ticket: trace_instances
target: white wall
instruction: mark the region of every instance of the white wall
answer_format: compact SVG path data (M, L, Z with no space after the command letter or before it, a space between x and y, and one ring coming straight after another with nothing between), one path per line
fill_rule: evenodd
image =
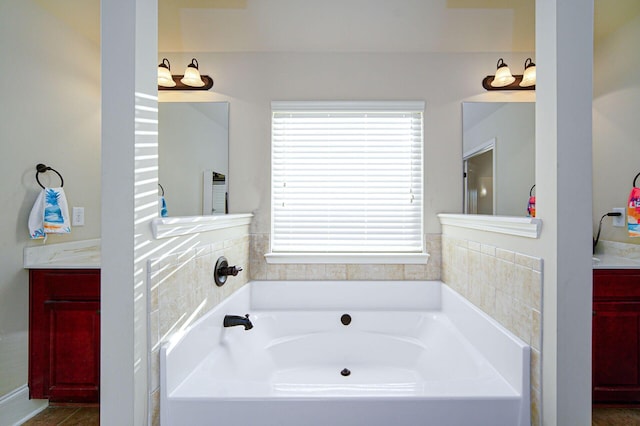
M62 174L69 206L85 206L85 227L73 227L71 235L49 237L47 244L100 237L100 105L99 101L100 79L100 52L96 43L76 32L34 0L18 1L0 1L0 54L5 75L0 81L0 169L3 175L0 190L0 219L4 228L0 238L0 398L27 383L28 349L28 273L22 267L22 251L25 246L40 245L43 241L29 241L27 226L29 212L40 189L35 180L35 165L40 162L51 166ZM40 174L42 184L56 186L60 183L55 173ZM94 25L98 25L99 17L95 16Z
M349 0L325 0L320 2L311 0L271 0L265 1L229 0L210 2L188 2L162 1L159 5L159 46L161 51L232 52L296 51L301 52L475 52L531 51L534 45L534 3L529 1L474 2L455 0ZM523 63L526 57L513 62L507 61L511 66ZM490 63L488 69L496 66L497 56ZM170 62L179 65L179 69L188 62Z
M536 3L537 92L536 109L536 213L544 222L539 246L544 251L542 345L543 425L591 424L591 342L592 286L591 235L590 228L592 214L591 209L592 127L593 1L577 0L550 0Z
M426 100L425 129L425 233L438 233L441 229L435 213L444 212L460 212L462 208L462 148L461 103L463 99L483 93L481 82L486 72L487 64L494 64L496 56L504 56L506 61L523 62L527 54L512 54L364 53L201 53L179 54L164 52L160 57L168 57L172 63L186 63L195 55L200 63L201 72L211 75L215 81L213 90L220 100L230 100L230 211L235 212L255 212L255 217L252 232L267 233L270 229L270 101L276 100Z
M640 147L640 122L638 112L640 108L640 50L637 45L640 38L640 14L603 39L596 40L594 54L594 70L593 129L593 227L595 234L600 217L615 207L626 207L633 179L640 171L639 151ZM640 244L639 239L629 239L626 228L612 227L611 218L604 218L602 225L601 240L610 240L622 242ZM640 185L640 177L637 184Z

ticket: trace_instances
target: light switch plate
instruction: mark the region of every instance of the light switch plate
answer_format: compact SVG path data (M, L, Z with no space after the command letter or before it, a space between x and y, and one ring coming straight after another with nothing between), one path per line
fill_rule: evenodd
M612 212L620 212L622 216L617 216L612 217L612 226L617 227L624 227L625 225L626 220L625 213L625 208L614 208L613 207Z

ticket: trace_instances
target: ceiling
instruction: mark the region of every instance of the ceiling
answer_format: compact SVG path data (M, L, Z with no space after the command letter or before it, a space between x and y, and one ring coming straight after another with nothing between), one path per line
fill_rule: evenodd
M266 52L270 51L401 52L529 52L535 50L535 2L530 0L295 0L159 0L159 52ZM99 0L33 0L46 11L95 43L99 43ZM595 20L594 37L596 41L640 15L640 0L615 0L615 8L610 0L595 0Z

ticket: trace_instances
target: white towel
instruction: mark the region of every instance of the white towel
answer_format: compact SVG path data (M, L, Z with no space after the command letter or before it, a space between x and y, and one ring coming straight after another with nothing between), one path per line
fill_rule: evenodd
M69 222L68 205L63 188L44 188L37 197L29 217L28 224L31 239L39 239L46 238L47 234L62 233L71 233Z

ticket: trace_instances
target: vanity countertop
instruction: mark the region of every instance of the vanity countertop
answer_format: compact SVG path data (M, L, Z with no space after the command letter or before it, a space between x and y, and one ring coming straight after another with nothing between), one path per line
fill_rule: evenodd
M593 256L593 269L640 269L640 260L606 254L601 253Z
M26 269L100 269L100 239L76 241L65 243L25 247L23 253L23 267Z

